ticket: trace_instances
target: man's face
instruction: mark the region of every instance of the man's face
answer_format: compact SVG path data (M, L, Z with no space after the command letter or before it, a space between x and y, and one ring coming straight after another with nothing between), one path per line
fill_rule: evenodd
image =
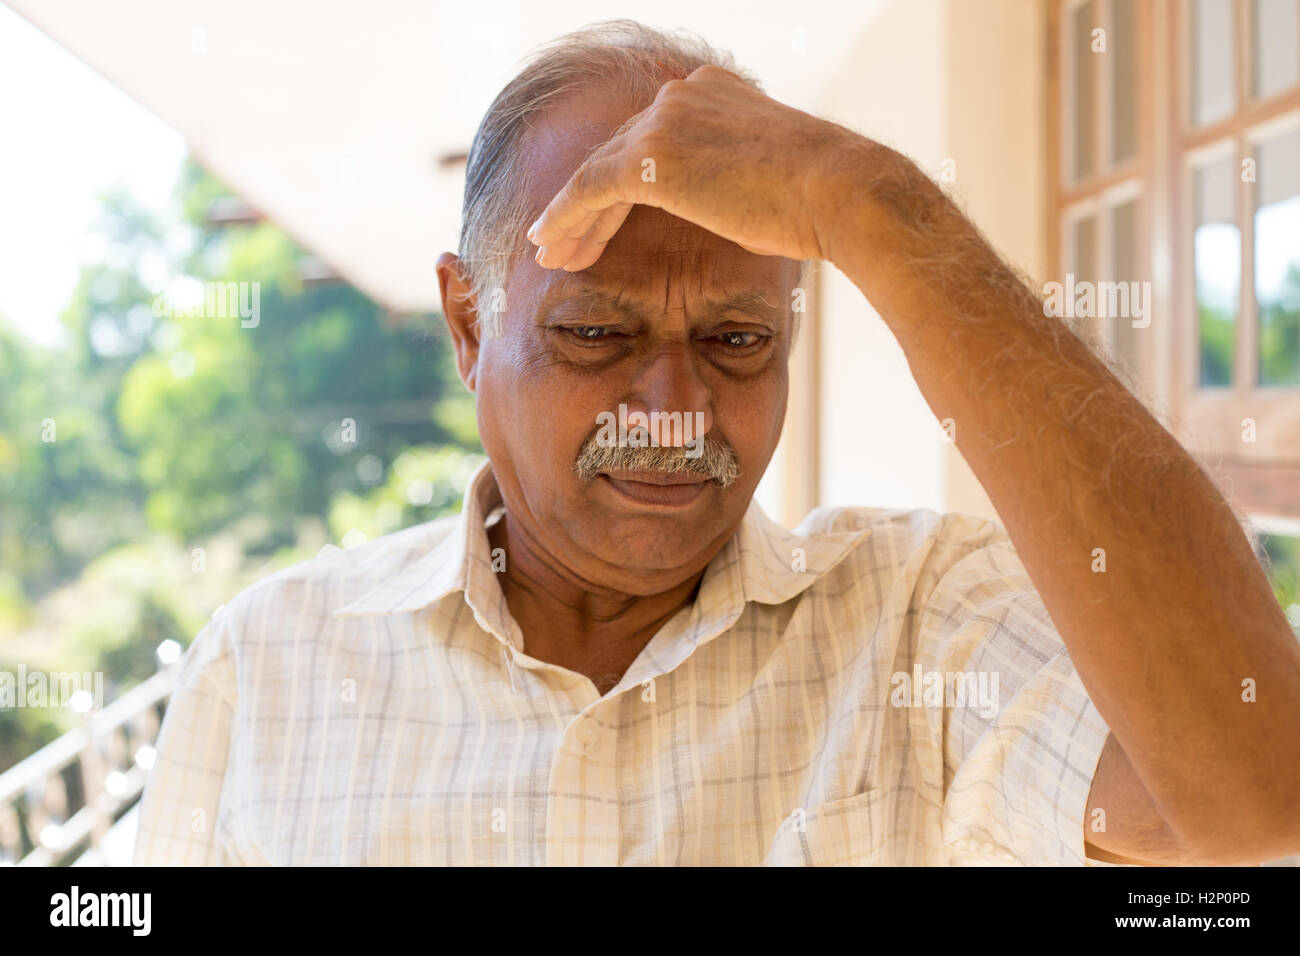
M736 529L778 442L786 406L791 292L797 277L797 262L750 254L737 245L652 207L637 205L594 266L581 271L546 270L525 257L511 272L499 337L481 342L475 377L480 435L504 495L513 542L522 532L576 580L592 587L634 594L658 594L701 570ZM617 414L621 404L630 412L675 412L733 451L740 476L726 488L701 474L677 475L672 485L655 484L664 477L616 469L585 481L575 472L575 460L600 430L600 413ZM536 128L527 154L539 186L531 199L536 217L583 160L588 148L605 140L635 109L585 96L556 105Z

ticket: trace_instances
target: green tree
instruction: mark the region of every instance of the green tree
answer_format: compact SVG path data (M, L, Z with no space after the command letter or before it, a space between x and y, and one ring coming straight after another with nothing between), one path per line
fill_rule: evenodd
M187 643L217 606L275 567L313 556L335 528L368 536L456 511L467 469L479 460L473 401L458 382L440 316L395 317L345 282L304 282L314 260L274 225L264 222L219 228L207 221L212 204L233 198L222 185L191 162L179 180L173 214L154 217L121 192L105 194L96 234L104 242L101 259L85 267L61 317L67 338L60 348L37 345L0 320L0 668L17 664L69 670L102 669L110 698L156 668L155 649L167 638ZM178 276L201 290L204 282L257 284L257 324L233 314L169 314ZM25 709L0 716L0 769L77 723L68 713Z
M384 468L406 447L418 444L476 444L461 428L468 399L455 377L445 339L435 316L414 316L398 324L358 291L344 284L305 285L298 275L309 257L271 223L201 231L201 241L184 263L186 274L207 282L246 284L241 290L257 289L258 317L176 316L158 319L154 351L135 362L126 376L117 411L122 430L140 457L140 476L149 492L146 510L150 525L189 539L213 532L238 519L259 518L265 526L263 548L292 541L295 519L304 514L326 516L332 496L344 492L364 494L374 459ZM200 210L219 196L211 179L190 168L182 204L198 228Z

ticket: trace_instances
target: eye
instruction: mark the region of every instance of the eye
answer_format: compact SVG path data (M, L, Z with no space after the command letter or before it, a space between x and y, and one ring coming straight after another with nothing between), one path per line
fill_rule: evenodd
M566 329L569 333L579 338L586 340L594 340L607 337L609 331L607 327L588 325L583 326L573 327Z
M720 333L719 337L723 342L732 347L738 349L748 348L754 345L760 340L761 336L754 332L735 330Z

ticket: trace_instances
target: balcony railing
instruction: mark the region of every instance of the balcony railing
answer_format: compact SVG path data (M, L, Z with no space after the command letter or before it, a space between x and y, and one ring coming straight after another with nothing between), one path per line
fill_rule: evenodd
M155 746L165 707L174 687L176 666L168 666L97 713L88 714L85 725L64 735L0 775L0 865L47 866L98 861L100 848L113 825L128 814L137 803L155 756ZM1299 866L1300 857L1285 857L1266 866Z
M163 713L175 682L175 665L166 667L98 712L88 713L83 726L67 733L0 775L0 865L54 866L67 863L84 853L96 851L115 822L137 802L152 764Z

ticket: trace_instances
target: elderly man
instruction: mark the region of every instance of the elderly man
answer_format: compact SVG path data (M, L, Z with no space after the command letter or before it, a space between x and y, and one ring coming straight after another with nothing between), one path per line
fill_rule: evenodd
M621 21L570 34L541 50L493 102L470 152L460 257L443 254L436 269L462 381L476 396L481 440L491 460L466 490L463 513L287 569L244 592L205 628L185 657L142 806L139 862L317 864L689 864L1244 863L1300 852L1300 650L1230 507L1191 458L995 253L941 191L905 157L839 126L774 102L709 46ZM803 263L831 261L859 287L894 333L933 412L955 422L955 439L1005 521L870 508L818 509L793 533L771 522L750 499L781 435Z

